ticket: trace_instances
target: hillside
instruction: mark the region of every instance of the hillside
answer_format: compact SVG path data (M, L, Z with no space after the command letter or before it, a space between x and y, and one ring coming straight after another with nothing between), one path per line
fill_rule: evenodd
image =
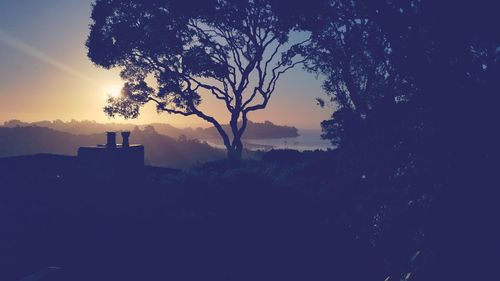
M84 134L78 135L47 128L34 126L30 127L16 127L12 128L0 127L0 157L4 157L42 153L46 153L66 155L76 155L78 148L82 146L92 146L104 143L106 138L104 133L86 135ZM146 163L154 166L178 168L184 168L196 163L219 159L225 156L225 151L210 146L199 141L185 138L176 139L157 133L153 127L147 127L143 130L136 128L132 131L131 142L145 145Z
M204 128L178 128L166 123L155 123L138 125L121 123L100 123L93 121L86 120L82 121L78 121L74 120L66 122L60 120L31 122L25 122L18 120L11 120L4 122L4 127L12 128L19 127L31 127L29 126L43 127L63 132L79 135L86 135L102 133L108 131L123 131L121 130L132 131L136 127L143 129L149 126L153 126L156 131L160 134L166 135L175 139L183 135L187 136L188 138L207 139L220 138L214 127ZM244 137L246 139L257 139L298 137L298 129L294 127L277 125L269 121L262 123L256 123L249 121L247 127ZM229 125L224 125L226 131L230 131Z
M247 128L243 137L245 139L262 139L281 138L298 137L298 129L294 127L277 125L269 121L265 121L264 123L257 123L248 121ZM199 128L195 130L189 128L185 130L187 131L186 135L194 136L201 139L206 139L219 138L219 135L217 131L214 127L206 128L205 129ZM226 132L231 132L229 125L222 125Z

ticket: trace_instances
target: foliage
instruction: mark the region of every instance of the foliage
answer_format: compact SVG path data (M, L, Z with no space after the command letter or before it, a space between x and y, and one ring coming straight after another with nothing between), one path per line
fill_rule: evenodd
M491 133L496 119L494 114L498 99L500 69L499 65L500 35L495 28L497 24L494 3L486 1L417 1L409 0L345 1L333 1L327 17L313 33L313 44L306 51L313 54L308 64L309 70L323 72L327 77L324 87L336 109L330 120L323 121L324 137L338 145L338 160L344 166L337 183L359 189L363 197L380 188L382 195L373 207L375 219L389 222L395 220L391 216L397 213L408 221L404 231L413 232L413 242L408 241L420 260L428 263L424 269L412 270L409 276L423 280L464 279L464 271L454 270L458 264L468 268L476 268L474 261L459 258L451 253L454 247L464 249L461 256L474 256L475 250L467 249L467 255L463 246L465 237L477 237L474 230L465 230L460 222L439 220L462 217L464 210L458 202L475 207L466 211L470 216L484 216L480 201L488 201L485 192L491 180L492 155L498 155L495 142L499 139ZM387 263L396 265L390 272L391 279L405 279L407 274L396 260L405 260L402 255ZM390 249L394 247L387 237L399 238L390 235L377 243ZM424 221L424 209L433 210L433 216ZM441 256L439 266L430 262L436 255ZM471 279L480 270L465 271ZM420 214L410 210L419 204ZM452 246L450 240L461 242Z
M298 24L306 14L313 15L315 10L305 3L293 4L296 12L290 13L288 3L273 0L235 1L134 1L99 0L94 4L91 31L87 42L88 54L92 61L105 68L120 67L122 77L126 82L120 98L111 98L105 112L112 116L119 114L126 117L134 118L138 116L140 106L150 102L156 103L158 111L187 116L196 116L212 124L217 130L231 157L240 158L243 147L241 137L245 131L249 113L266 107L276 87L278 80L286 71L303 62L305 58L297 56L297 50L310 40L294 43L289 41L289 33L298 30ZM204 96L210 96L223 102L230 116L230 130L224 129L220 122L199 108ZM152 78L154 83L147 83Z

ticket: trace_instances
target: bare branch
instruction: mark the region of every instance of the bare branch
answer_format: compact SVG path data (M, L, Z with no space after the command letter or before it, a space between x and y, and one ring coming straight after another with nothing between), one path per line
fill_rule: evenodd
M261 109L264 109L267 105L275 89L277 81L279 80L280 76L297 65L302 63L307 60L306 59L302 59L293 63L285 68L277 72L277 68L273 69L273 77L268 84L267 88L264 92L262 89L258 89L260 90L264 100L262 103L252 106L250 106L243 109L243 112L247 112L254 111ZM249 103L245 103L246 107Z

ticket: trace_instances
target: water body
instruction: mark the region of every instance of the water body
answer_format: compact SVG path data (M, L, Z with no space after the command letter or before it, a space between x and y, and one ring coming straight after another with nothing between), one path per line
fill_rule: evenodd
M251 150L260 150L283 149L293 149L301 151L312 150L326 150L329 148L334 148L328 140L323 140L321 137L321 131L312 129L299 129L299 137L283 138L257 139L244 139L245 147ZM218 139L205 139L206 142L215 147L224 148L223 143Z

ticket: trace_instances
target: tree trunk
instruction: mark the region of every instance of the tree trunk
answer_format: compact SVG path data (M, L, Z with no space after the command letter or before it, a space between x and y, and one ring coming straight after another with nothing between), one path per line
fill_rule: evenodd
M236 163L237 163L241 162L242 158L243 144L241 140L241 137L244 130L244 127L241 131L238 127L238 120L241 113L240 111L234 111L232 114L230 122L231 131L232 131L233 138L232 142L230 146L226 146L228 150L228 157L229 161ZM238 105L241 101L237 101ZM246 117L247 116L242 117L245 119Z
M242 146L238 146L240 147L231 147L227 148L227 152L228 160L232 162L237 163L241 162L242 158Z

